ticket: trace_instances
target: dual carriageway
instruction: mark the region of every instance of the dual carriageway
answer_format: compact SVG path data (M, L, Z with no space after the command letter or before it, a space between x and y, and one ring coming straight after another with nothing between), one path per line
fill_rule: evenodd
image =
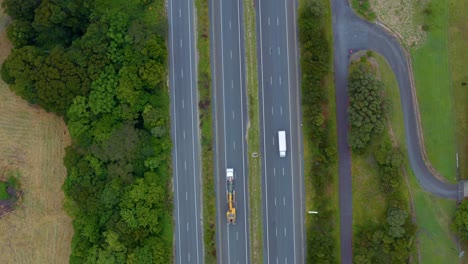
M296 16L296 2L283 0L257 0L255 4L257 15L258 57L259 94L261 119L262 173L264 254L266 263L304 263L303 190L302 155L300 125L300 110ZM218 263L250 263L247 180L249 176L247 169L248 160L246 143L248 120L242 0L230 0L222 1L210 0L211 44L215 145L215 179L217 215L217 251ZM175 237L175 257L177 263L203 263L204 250L203 245L201 206L200 148L198 124L196 77L196 45L193 0L182 1L170 0L168 6L170 33L170 73L172 130L174 163ZM227 224L226 168L233 168L235 176L235 200L237 219L235 226ZM285 130L288 149L286 157L280 158L278 150L278 133Z

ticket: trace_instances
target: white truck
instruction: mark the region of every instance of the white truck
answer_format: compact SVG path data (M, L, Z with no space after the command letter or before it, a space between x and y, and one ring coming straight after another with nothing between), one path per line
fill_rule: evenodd
M278 131L279 150L280 157L286 157L286 149L287 151L286 142L286 135L285 131Z

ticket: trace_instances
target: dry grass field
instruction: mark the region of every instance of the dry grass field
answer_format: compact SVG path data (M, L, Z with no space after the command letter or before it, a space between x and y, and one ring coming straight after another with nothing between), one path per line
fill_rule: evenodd
M4 174L8 170L18 170L20 174L20 181L24 194L21 202L16 210L0 219L0 263L4 264L31 263L68 263L70 251L70 245L73 232L71 221L63 209L64 194L60 188L66 175L66 170L62 162L64 154L64 147L70 144L70 140L67 129L62 119L39 108L33 107L10 91L5 83L0 80L0 174ZM3 62L11 49L11 45L6 38L5 29L8 19L0 10L0 63Z
M402 0L398 1L378 0L370 0L372 10L377 14L377 19L400 34L405 43L410 46L415 47L419 46L424 43L426 36L426 32L423 31L421 22L416 20L414 14L420 10L428 0Z

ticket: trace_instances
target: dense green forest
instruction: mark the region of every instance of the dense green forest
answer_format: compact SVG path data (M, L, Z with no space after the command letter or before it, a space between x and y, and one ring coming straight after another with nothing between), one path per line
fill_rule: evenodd
M70 263L170 263L172 259L172 197L170 189L171 169L171 151L168 90L166 81L167 67L166 35L167 26L164 1L160 0L3 0L3 6L13 20L6 31L15 47L1 69L1 76L13 91L31 103L40 105L45 109L63 116L69 128L73 143L66 151L64 161L68 174L63 186L66 197L65 209L73 218L74 233Z

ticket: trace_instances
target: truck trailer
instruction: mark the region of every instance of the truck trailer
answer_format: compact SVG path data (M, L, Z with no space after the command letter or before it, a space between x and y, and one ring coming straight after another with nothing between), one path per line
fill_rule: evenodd
M234 171L232 168L228 168L227 170L226 168L227 191L227 199L228 203L227 220L228 224L235 224L236 222L236 218L235 199L234 178Z
M287 149L286 144L286 135L285 131L278 131L279 150L280 157L286 157L286 153Z

